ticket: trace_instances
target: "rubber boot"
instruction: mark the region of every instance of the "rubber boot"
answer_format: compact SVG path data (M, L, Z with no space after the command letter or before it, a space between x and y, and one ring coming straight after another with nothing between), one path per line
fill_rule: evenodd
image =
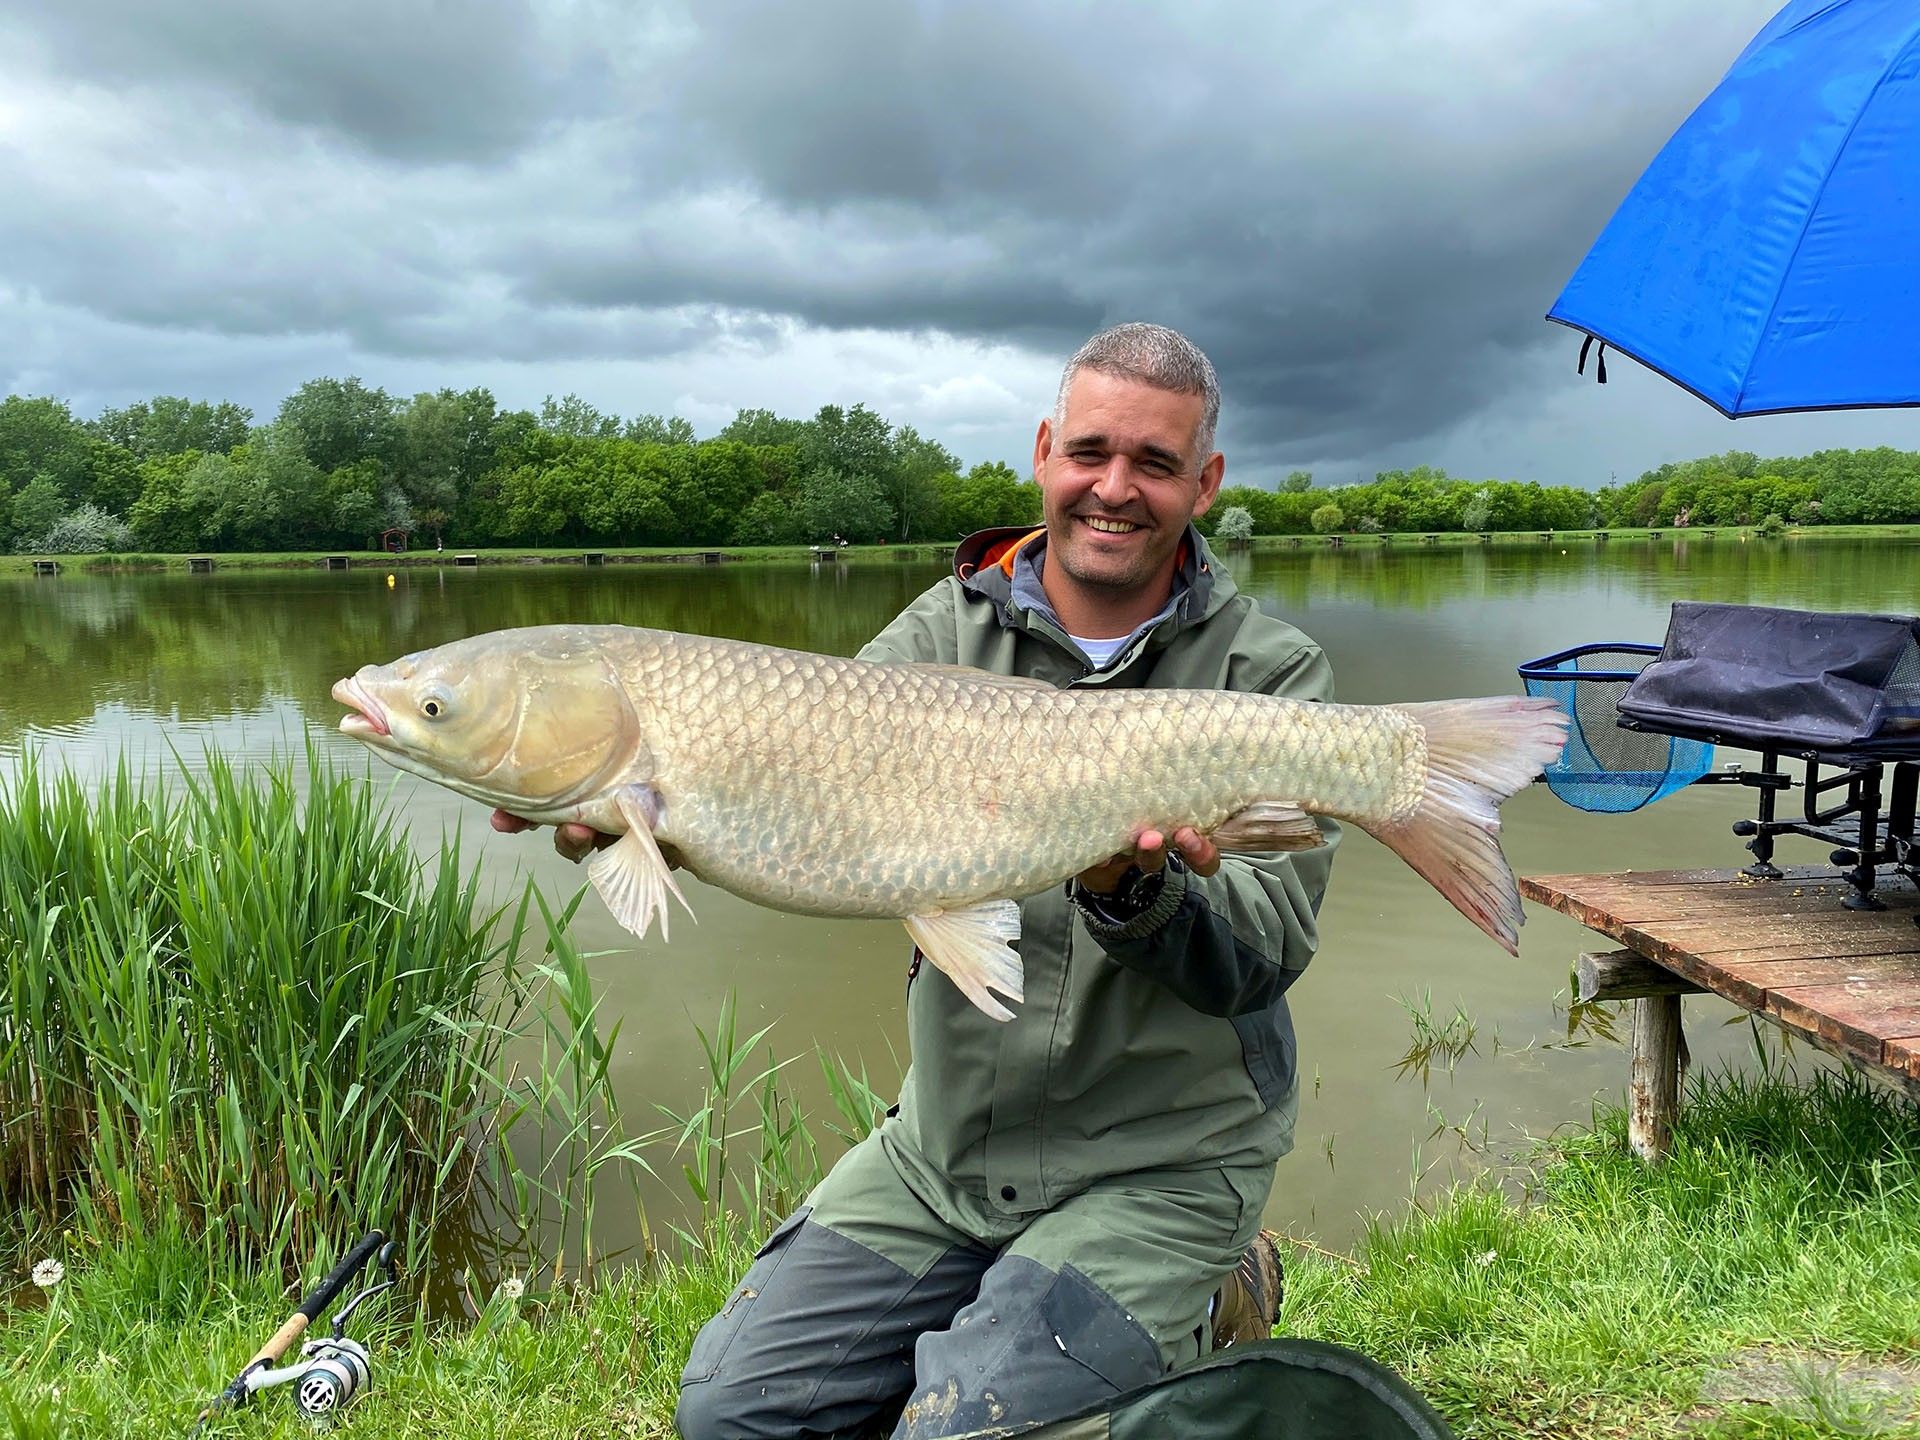
M1284 1277L1279 1254L1279 1238L1275 1231L1261 1230L1232 1272L1224 1279L1215 1299L1212 1346L1216 1351L1236 1343L1269 1339L1284 1292Z

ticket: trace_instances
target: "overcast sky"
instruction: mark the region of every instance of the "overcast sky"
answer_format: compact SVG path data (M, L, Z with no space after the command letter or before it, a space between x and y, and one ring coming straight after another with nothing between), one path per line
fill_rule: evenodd
M965 458L1025 462L1066 353L1101 324L1147 318L1183 328L1208 350L1223 378L1229 483L1309 468L1332 484L1423 461L1459 474L1592 484L1700 452L1920 443L1913 411L1723 421L1700 402L1622 358L1604 390L1573 375L1578 337L1540 318L1627 187L1772 11L1776 0L1352 0L1072 4L985 0L632 5L609 1L203 0L194 5L0 0L0 390L66 397L81 414L162 392L242 402L264 419L303 378L352 373L396 393L482 383L515 407L573 390L607 411L680 413L707 435L746 405L795 414L858 400L944 440Z

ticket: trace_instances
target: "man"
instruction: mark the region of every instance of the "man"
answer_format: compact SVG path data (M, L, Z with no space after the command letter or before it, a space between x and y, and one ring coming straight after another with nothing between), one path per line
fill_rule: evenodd
M1283 993L1316 948L1315 914L1339 831L1323 820L1329 846L1288 856L1226 857L1194 830L1139 833L1135 849L1021 905L1025 1000L1013 1022L996 1024L915 956L907 998L912 1060L897 1107L772 1235L688 1356L676 1422L686 1440L865 1434L899 1416L895 1436L918 1440L1055 1417L1141 1384L1211 1349L1216 1323L1264 1334L1277 1303L1278 1261L1257 1230L1278 1157L1290 1147L1297 1100L1293 1031ZM1184 337L1155 325L1123 325L1092 338L1066 366L1053 415L1039 424L1034 463L1046 524L1034 532L983 532L959 547L954 574L923 594L861 652L867 660L959 664L1077 687L1220 687L1327 701L1331 672L1316 646L1239 595L1191 524L1218 496L1225 460L1213 447L1219 392L1210 362ZM572 826L555 838L565 853L583 854L592 834Z

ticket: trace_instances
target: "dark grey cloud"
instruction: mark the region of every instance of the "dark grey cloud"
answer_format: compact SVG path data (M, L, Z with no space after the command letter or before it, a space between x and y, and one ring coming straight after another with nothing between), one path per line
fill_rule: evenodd
M144 3L140 0L65 0L53 5L10 0L0 8L0 22L54 74L156 93L167 103L189 106L226 96L266 118L345 138L386 159L404 162L482 161L508 153L590 107L604 82L604 67L588 36L564 13L544 14L523 0L399 0L330 0L324 4L259 3L255 0L204 0L191 6Z
M1577 478L1540 419L1560 415L1583 465L1654 404L1638 398L1607 412L1567 399L1567 337L1540 317L1633 178L1773 8L1773 0L1399 0L1034 6L1017 0L820 0L801 6L718 0L636 7L610 0L488 0L460 5L219 0L189 9L104 0L50 7L0 2L0 313L33 321L0 341L0 386L120 398L181 388L180 372L259 407L261 378L309 362L415 385L496 368L534 394L586 385L606 409L682 409L706 426L732 406L868 399L904 419L956 425L990 455L1017 457L1061 355L1103 322L1148 317L1184 328L1212 353L1228 392L1222 427L1239 474L1308 462L1340 467L1456 454L1502 469L1501 441L1544 478ZM1661 444L1708 432L1660 411ZM1647 465L1666 455L1624 451L1608 465Z

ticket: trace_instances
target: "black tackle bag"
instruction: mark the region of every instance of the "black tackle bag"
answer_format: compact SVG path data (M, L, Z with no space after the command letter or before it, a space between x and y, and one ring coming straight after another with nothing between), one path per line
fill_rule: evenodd
M1717 603L1675 602L1660 657L1645 666L1617 703L1622 718L1654 732L1690 734L1750 749L1860 753L1896 757L1920 753L1920 622L1911 617L1806 611Z
M1452 1431L1428 1403L1395 1373L1355 1352L1322 1342L1288 1338L1236 1345L1066 1419L981 1432L981 1438L1020 1435L1032 1440L1254 1440L1454 1440Z

